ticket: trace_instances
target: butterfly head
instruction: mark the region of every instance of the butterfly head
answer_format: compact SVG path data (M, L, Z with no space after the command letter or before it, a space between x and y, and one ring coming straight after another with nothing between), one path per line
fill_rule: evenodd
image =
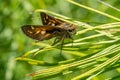
M62 24L57 27L59 27L65 30L67 30L65 31L71 35L74 35L76 32L76 26L72 24L66 23L62 23Z
M76 34L76 26L72 24L69 24L69 27L67 28L67 32L72 35Z

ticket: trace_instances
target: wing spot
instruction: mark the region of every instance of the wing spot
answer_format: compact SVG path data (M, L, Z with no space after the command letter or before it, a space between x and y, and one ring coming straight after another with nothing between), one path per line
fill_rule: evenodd
M27 32L31 34L34 32L28 30Z
M49 22L48 21L48 25L51 25L53 23Z
M48 19L48 16L46 16L46 19Z
M31 28L33 31L35 29L32 25Z
M50 25L55 26L55 24L53 23Z
M45 18L43 18L45 23L47 22Z
M33 35L35 35L40 33L40 30L36 31L37 32Z
M47 32L44 30L40 32L42 33L41 34L43 35Z

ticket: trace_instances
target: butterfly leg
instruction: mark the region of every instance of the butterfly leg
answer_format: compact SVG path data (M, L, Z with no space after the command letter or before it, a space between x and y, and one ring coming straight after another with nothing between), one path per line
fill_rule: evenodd
M66 36L67 35L63 35L61 38L61 43L60 54L62 53L63 43L64 45L64 40Z
M73 42L74 40L71 36L72 48L73 46Z
M62 38L57 38L59 37L55 38L55 39L52 45L53 46L59 42L61 41L60 52L61 55L62 51L62 50L64 42L65 36L60 37Z
M62 55L62 51L64 42L64 40L66 36L67 35L63 35L59 40L61 41L60 48L60 53L59 53L61 57L62 60L66 60L66 58Z
M53 46L59 42L60 42L60 38L57 37L57 39L56 37L52 45Z
M70 47L73 47L73 42L74 40L72 36L70 35L67 36L71 39L72 46Z

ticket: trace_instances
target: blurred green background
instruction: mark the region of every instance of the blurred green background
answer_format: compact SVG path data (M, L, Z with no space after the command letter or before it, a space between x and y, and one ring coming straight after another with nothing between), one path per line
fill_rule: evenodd
M15 58L20 56L26 52L34 48L36 46L32 46L31 42L35 41L27 37L23 34L21 30L21 26L27 24L41 24L40 18L39 17L39 13L33 13L34 10L39 9L44 9L49 10L74 19L74 20L90 22L107 23L115 21L101 15L87 10L71 4L65 0L0 0L0 80L29 80L32 78L28 76L25 76L29 73L30 73L38 68L41 68L38 66L33 66L27 63L20 61L16 61ZM85 5L102 11L112 15L116 17L120 18L120 13L100 3L96 0L75 0L78 2ZM120 1L118 0L103 0L106 2L118 8L120 8ZM50 79L53 80L55 79Z

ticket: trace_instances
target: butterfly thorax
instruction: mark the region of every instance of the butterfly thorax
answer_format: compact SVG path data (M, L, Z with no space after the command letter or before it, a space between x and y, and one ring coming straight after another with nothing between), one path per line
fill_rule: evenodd
M62 24L55 26L58 27L59 27L63 29L68 33L71 35L74 35L76 32L76 26L72 24L66 23L62 23Z

